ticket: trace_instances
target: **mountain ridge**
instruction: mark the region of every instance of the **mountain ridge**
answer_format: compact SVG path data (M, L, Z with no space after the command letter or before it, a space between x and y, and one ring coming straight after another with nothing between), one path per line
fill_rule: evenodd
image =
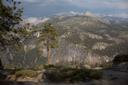
M57 48L53 49L51 49L50 54L50 63L55 63L65 61L70 62L74 62L83 63L89 65L102 64L102 63L111 61L114 57L115 56L119 54L125 54L127 53L128 45L127 47L128 38L127 19L123 19L121 20L117 18L115 21L115 19L108 17L107 18L88 16L78 15L72 16L56 15L54 16L48 17L48 19L46 22L36 23L40 29L44 23L51 21L56 28L57 28L57 33L58 31L60 38L59 36L58 42L59 44ZM33 48L37 44L26 44L25 47L30 49L28 51L24 50L25 54L24 52L23 55L27 54L28 56L23 57L22 55L19 57L14 57L13 55L13 59L8 61L10 63L11 63L13 66L15 61L23 62L24 60L24 64L21 63L21 66L25 65L26 66L31 66L40 65L45 63L46 54L46 50L45 48L41 49L42 52L40 56L40 52L39 54L38 50L36 51L33 50L37 48ZM33 58L31 59L37 60L37 61L32 64L33 60L29 60L33 55ZM31 51L35 53L37 55L32 54L31 55ZM41 21L43 21L43 19L44 18L39 18L42 19ZM114 23L117 22L118 19L118 23ZM36 35L36 37L38 36L40 35ZM42 62L40 61L39 60L42 60Z

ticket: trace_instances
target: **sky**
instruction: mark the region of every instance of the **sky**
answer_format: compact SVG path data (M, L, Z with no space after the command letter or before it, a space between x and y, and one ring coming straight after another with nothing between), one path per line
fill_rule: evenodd
M95 14L110 15L121 17L128 17L128 0L14 0L17 1L21 1L21 5L19 6L24 7L23 17L38 17L49 16L60 13L68 12L72 11L77 12L84 12L89 11Z

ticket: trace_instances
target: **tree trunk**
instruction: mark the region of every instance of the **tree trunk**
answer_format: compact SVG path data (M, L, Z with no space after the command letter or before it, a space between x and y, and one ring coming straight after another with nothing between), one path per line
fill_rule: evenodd
M1 57L0 59L0 70L3 70L3 66L1 61Z
M49 46L47 46L47 64L49 64Z

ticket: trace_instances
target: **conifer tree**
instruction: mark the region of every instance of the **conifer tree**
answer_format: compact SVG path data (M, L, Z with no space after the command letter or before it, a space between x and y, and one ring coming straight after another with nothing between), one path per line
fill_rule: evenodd
M23 8L17 8L17 5L21 4L19 3L21 2L17 2L13 0L0 0L0 47L6 47L9 43L10 45L10 42L14 40L16 41L14 38L16 37L12 36L14 34L17 33L18 29L17 30L15 29L14 28L15 25L19 24L19 23L22 19L21 20L21 15L23 11ZM13 31L13 34L12 33Z
M56 48L58 43L57 44L57 39L58 35L55 27L50 23L48 23L44 24L44 25L40 32L40 35L37 40L38 46L42 41L43 43L43 45L46 46L47 52L47 64L49 64L49 57L50 53L49 55L50 48Z
M17 29L19 28L15 29L15 25L19 24L19 23L22 19L21 20L21 15L23 11L23 8L17 8L17 5L21 4L19 3L21 2L17 2L13 0L0 0L0 51L5 50L9 45L11 46L16 44L17 42L18 44L18 40L19 38L16 33L18 32L16 31L20 31ZM0 67L1 65L0 69L1 69L3 68L1 64L2 64L1 62L1 58L0 60Z

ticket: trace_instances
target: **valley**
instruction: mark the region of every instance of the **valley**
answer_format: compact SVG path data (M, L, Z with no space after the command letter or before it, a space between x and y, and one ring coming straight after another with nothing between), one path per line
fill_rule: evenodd
M128 48L127 44L128 42L128 33L127 18L125 19L121 18L106 17L99 17L89 12L86 13L81 15L82 14L68 15L56 15L44 18L33 18L39 22L35 24L39 27L36 29L40 29L43 25L43 23L52 22L55 27L57 28L57 32L59 33L58 43L58 47L50 50L50 63L53 64L55 63L64 61L69 62L75 62L84 64L89 65L101 64L107 62L111 62L113 58L117 55L122 54L127 54ZM2 54L4 55L8 55L8 59L4 58L3 62L5 61L9 63L13 66L13 65L17 65L21 67L23 66L30 67L35 67L39 65L42 65L46 63L46 51L44 46L41 50L41 55L36 46L36 37L40 35L37 33L38 34L33 36L35 40L26 40L23 52L13 56L10 54L8 49L8 54ZM33 25L33 22L29 22L30 21L34 19L32 19L23 20L23 23L27 21Z

